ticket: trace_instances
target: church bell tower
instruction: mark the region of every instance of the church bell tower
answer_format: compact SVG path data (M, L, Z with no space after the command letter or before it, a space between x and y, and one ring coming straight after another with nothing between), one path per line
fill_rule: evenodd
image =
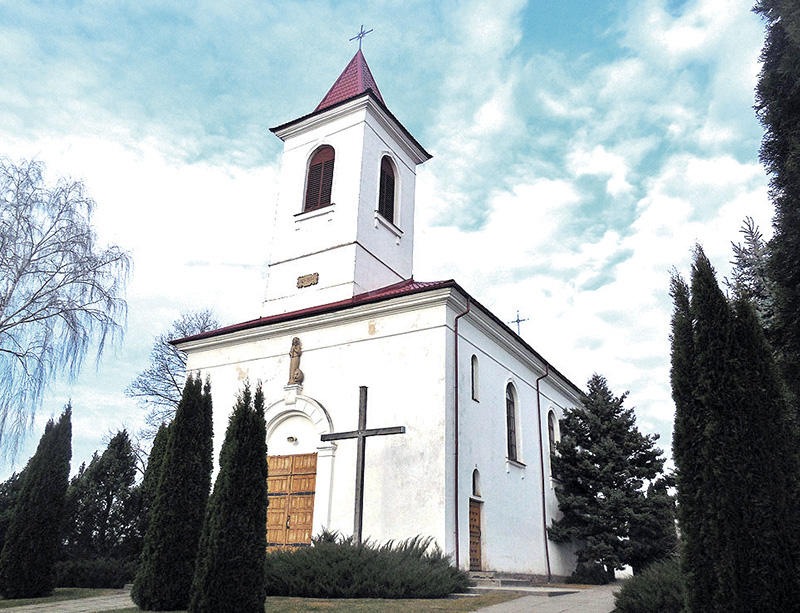
M416 166L431 157L387 108L360 48L313 113L271 129L284 143L279 193L272 250L268 270L268 282L261 315L269 316L344 300L412 278L415 189Z

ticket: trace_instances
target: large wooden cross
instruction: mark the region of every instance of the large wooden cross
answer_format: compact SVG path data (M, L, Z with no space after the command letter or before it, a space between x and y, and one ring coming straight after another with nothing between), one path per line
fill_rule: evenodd
M370 429L366 429L367 391L367 386L361 386L360 389L358 430L321 435L321 441L332 441L348 439L357 439L356 481L355 488L354 535L357 544L361 543L362 535L364 492L365 452L366 437L381 435L401 434L406 432L404 426Z

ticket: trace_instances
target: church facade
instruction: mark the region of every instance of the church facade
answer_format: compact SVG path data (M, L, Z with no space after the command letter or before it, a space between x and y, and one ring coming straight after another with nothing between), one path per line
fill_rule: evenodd
M430 535L463 568L550 577L570 575L575 565L571 547L547 540L546 527L559 512L548 462L564 409L579 404L581 391L516 334L454 281L418 282L412 277L416 167L431 157L389 111L360 49L314 112L272 129L284 143L280 190L265 301L259 318L174 342L188 357L187 368L211 377L215 406L215 458L219 453L231 408L245 381L261 381L265 396L270 471L268 525L269 547L305 547L323 528L351 535L360 528L364 537L381 542ZM363 471L356 470L360 447L363 452Z

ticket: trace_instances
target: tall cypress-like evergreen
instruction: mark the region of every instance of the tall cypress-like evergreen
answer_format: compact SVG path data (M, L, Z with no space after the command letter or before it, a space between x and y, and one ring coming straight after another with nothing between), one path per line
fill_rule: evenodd
M672 282L676 306L673 322L673 394L676 400L675 459L678 470L679 508L690 610L700 612L791 611L800 597L798 586L798 540L797 437L794 420L781 389L769 348L751 305L742 300L732 305L719 289L712 266L699 246L695 255L688 312L686 306L685 286L678 278Z
M707 522L702 520L713 508L707 498L708 493L704 487L703 472L710 447L706 442L706 428L708 417L702 406L696 399L697 373L695 369L695 347L689 287L683 279L676 274L673 278L671 292L675 306L672 319L671 352L671 372L672 394L676 409L673 436L673 455L677 469L676 474L678 489L678 514L682 543L682 568L687 582L687 598L690 611L712 611L712 597L716 590L714 566L712 562Z
M54 578L53 569L60 545L66 491L68 484L71 455L71 407L68 403L58 422L49 421L35 453L24 470L23 479L0 559L0 593L7 598L28 598L48 595L54 590Z
M141 484L137 487L137 495L139 506L137 531L140 539L143 539L147 531L151 511L154 504L161 475L161 470L169 434L169 426L162 422L155 436Z
M246 383L231 416L220 456L220 470L208 505L192 589L189 613L203 613L209 611L235 611L239 613L263 613L266 594L265 576L267 489L267 464L266 427L264 419L264 399L260 384L256 388L254 404L249 387Z
M779 360L784 379L792 391L797 409L800 402L800 13L794 0L759 0L753 9L767 20L767 34L761 57L763 64L756 91L756 110L765 129L760 156L770 176L771 197L776 208L773 222L774 234L770 242L769 272L774 290L775 312L770 331L770 340L778 350Z
M189 375L174 419L171 423L156 496L150 515L150 522L145 538L140 567L135 579L131 595L137 605L144 610L165 610L184 609L188 606L190 590L210 485L213 462L212 422L210 385L207 381L204 389L201 377Z

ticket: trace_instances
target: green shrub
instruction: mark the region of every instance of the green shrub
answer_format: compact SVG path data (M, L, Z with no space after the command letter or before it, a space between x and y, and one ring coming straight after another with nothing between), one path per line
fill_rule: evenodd
M678 556L652 565L640 575L627 580L620 591L615 596L615 613L680 613L684 610L685 602L685 589L684 580L680 570L680 561Z
M566 583L573 584L596 585L604 585L609 583L611 579L608 572L602 564L598 563L586 562L588 563L578 563L576 569L571 576L566 579Z
M82 559L57 562L54 568L56 579L56 587L121 588L126 584L132 582L135 575L137 564L136 562L105 558L97 558L93 559Z
M471 584L468 574L453 566L450 559L428 538L416 537L397 543L391 541L381 546L370 543L356 545L351 537L345 538L335 533L324 533L314 539L312 546L289 552L276 552L266 555L266 579L268 595L325 598L441 598L455 592L465 591Z

